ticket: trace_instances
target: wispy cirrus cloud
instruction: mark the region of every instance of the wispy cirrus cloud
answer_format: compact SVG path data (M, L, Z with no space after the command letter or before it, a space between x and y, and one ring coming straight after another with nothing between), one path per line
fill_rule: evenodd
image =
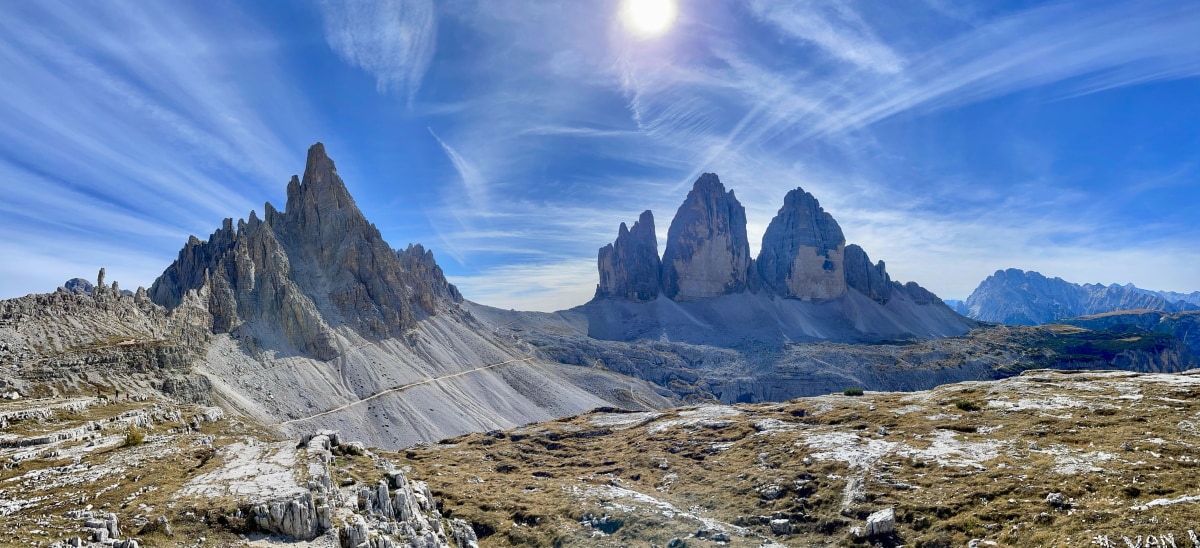
M316 127L303 100L290 91L295 87L278 73L280 46L257 23L229 5L200 11L190 6L117 2L85 5L51 1L9 6L0 25L0 121L0 138L10 144L0 151L0 181L7 197L0 220L6 256L21 258L0 265L0 296L50 290L68 277L93 275L101 265L128 287L151 283L191 234L206 236L225 216L244 215L280 190L288 172L296 172L304 142ZM256 74L253 84L233 79L234 74Z
M471 295L485 295L488 300L482 302L490 306L523 310L553 311L564 309L564 303L583 304L594 295L597 278L594 260L582 259L570 259L564 261L507 265L496 267L475 275L457 276L452 280L464 295L475 300Z
M893 74L901 72L907 61L891 47L879 39L876 34L855 9L846 0L807 0L796 2L780 2L768 0L754 0L748 5L756 17L773 25L789 37L814 44L835 58L878 73Z
M395 91L411 102L418 90L436 49L437 23L435 8L432 0L383 0L376 2L366 2L354 0L323 0L319 3L323 18L326 41L342 60L366 71L376 79L377 90L381 92Z
M906 70L902 79L870 85L873 89L851 88L846 101L826 122L813 130L824 134L864 127L905 111L929 112L975 103L1032 88L1064 83L1059 97L1078 96L1121 87L1200 75L1200 41L1193 39L1200 30L1200 4L1149 1L1134 3L1063 3L1027 10L980 26L925 53Z

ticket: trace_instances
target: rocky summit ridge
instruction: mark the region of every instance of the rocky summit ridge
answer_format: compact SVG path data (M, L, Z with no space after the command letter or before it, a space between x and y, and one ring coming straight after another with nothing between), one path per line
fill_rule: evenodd
M913 282L902 284L892 281L883 262L873 263L861 246L847 243L839 225L814 196L800 188L791 190L765 232L758 258L750 258L745 211L732 190L727 191L715 173L704 173L697 180L670 224L664 255L659 260L652 211L643 212L631 231L622 224L615 242L600 249L598 256L600 279L594 299L586 306L594 337L630 340L641 337L677 339L679 334L690 342L724 345L764 336L762 321L753 321L754 329L739 337L746 324L739 320L724 322L720 318L729 307L759 310L775 320L765 337L793 340L876 340L901 337L932 337L965 334L974 324L951 311L934 295ZM683 333L687 323L726 333L717 339Z
M982 282L963 304L961 312L974 319L1016 325L1038 325L1064 319L1127 310L1155 310L1169 313L1200 310L1198 303L1190 301L1192 295L1140 289L1132 285L1075 284L1057 277L1049 278L1036 271L1027 271L1012 268L997 271Z

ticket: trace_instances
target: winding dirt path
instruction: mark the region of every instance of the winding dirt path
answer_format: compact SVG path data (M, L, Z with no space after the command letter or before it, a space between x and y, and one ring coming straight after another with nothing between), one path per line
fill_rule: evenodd
M415 382L384 390L342 406L305 417L279 422L274 426L281 426L333 414L388 394L401 391L418 386L432 383L442 380L465 375L514 363L532 361L532 356L521 359L514 359L487 365L451 374Z

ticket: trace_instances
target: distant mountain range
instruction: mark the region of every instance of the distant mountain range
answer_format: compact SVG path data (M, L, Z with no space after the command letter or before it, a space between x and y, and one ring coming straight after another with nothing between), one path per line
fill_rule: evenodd
M1189 294L1142 289L1130 284L1123 285L1077 284L1058 278L1048 278L1037 272L1009 269L998 271L983 281L964 302L955 302L956 311L972 319L1015 325L1039 325L1064 319L1127 310L1151 310L1167 312L1180 312L1200 309L1200 291Z

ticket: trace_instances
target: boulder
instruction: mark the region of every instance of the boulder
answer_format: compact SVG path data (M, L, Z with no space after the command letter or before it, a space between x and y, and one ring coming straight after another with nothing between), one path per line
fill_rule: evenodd
M479 548L477 536L470 524L466 521L461 519L456 518L449 520L450 537L458 548Z
M865 535L869 537L888 535L892 534L895 529L895 514L893 508L889 508L872 513L869 515L866 522Z

